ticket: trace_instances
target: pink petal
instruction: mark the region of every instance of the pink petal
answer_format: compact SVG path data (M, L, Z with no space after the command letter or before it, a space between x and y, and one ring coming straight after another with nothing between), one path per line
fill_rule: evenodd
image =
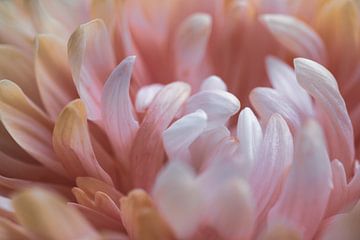
M105 128L115 151L119 159L126 163L127 163L131 147L137 131L139 127L134 111L132 103L129 94L130 83L133 65L136 57L132 56L123 60L115 69L111 74L107 81L106 81L102 95L102 114Z
M290 101L296 106L299 111L308 116L312 116L314 111L312 105L311 99L307 92L300 86L296 79L295 71L288 65L286 63L275 57L266 57L266 67L269 79L274 89L275 89L285 96L287 97L288 101Z
M130 161L131 178L135 187L142 187L149 189L154 182L156 174L163 164L164 158L164 152L162 144L162 133L168 126L182 106L190 94L190 87L186 83L178 82L174 82L164 87L157 95L150 106L136 135L131 152Z
M102 20L97 19L82 25L71 35L68 45L68 55L74 81L79 95L86 105L89 120L101 120L101 97L104 83L115 65L115 59L110 39L105 25Z
M286 123L280 115L274 114L270 119L267 125L262 143L250 177L251 186L254 191L254 198L256 201L257 213L258 221L262 221L262 218L267 212L273 203L274 199L276 196L287 172L292 162L293 154L293 143L292 136Z
M315 100L321 107L327 116L332 126L327 129L329 149L332 159L339 159L344 165L346 172L350 174L354 156L354 141L352 124L347 112L345 103L337 87L336 80L328 70L319 64L307 59L298 58L294 60L296 76L299 82L302 87L307 90L309 94L315 98Z
M268 226L270 229L275 226L284 224L297 231L302 235L302 239L307 240L312 239L324 215L332 187L332 179L331 168L322 131L319 125L313 121L308 121L301 131L295 145L294 161L287 180L278 200L274 206L270 211L268 217ZM311 206L311 210L309 212L309 206Z
M279 42L296 55L313 59L320 62L326 61L325 48L324 44L318 34L314 31L305 23L291 16L278 14L266 14L261 16L261 19L268 28L273 35Z

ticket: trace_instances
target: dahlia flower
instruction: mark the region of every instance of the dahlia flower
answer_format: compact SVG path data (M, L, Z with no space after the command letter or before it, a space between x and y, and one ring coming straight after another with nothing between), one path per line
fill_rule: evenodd
M15 0L0 2L0 80L0 239L136 239L161 239L268 240L279 239L360 240L360 167L358 159L360 152L360 129L359 6L356 0L167 0L81 0L77 1Z

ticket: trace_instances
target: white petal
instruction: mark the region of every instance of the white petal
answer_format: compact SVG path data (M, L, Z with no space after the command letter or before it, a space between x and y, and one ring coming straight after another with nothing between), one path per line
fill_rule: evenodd
M176 234L178 238L183 239L188 237L196 230L200 220L201 214L201 198L199 185L196 181L194 172L188 166L181 162L177 161L172 161L160 174L157 179L154 187L153 194L154 199L162 215L172 228Z
M161 84L150 84L152 85L145 86L140 89L137 94L136 98L135 107L137 112L145 112L146 110L152 102L156 95L156 94L165 86Z
M226 123L228 119L238 111L240 107L240 103L238 99L233 95L227 92L218 90L210 90L208 91L203 91L199 92L191 97L188 101L186 108L186 112L189 113L196 111L197 109L201 109L205 111L208 117L208 124L207 129L212 129L216 127L222 126Z
M202 110L200 109L195 112L186 115L172 124L170 127L163 132L163 141L165 150L170 160L174 160L175 159L187 161L190 160L189 145L205 130L207 123L207 114Z
M220 90L227 91L227 87L223 80L217 76L213 75L204 80L202 84L201 85L201 89L202 91L211 90Z

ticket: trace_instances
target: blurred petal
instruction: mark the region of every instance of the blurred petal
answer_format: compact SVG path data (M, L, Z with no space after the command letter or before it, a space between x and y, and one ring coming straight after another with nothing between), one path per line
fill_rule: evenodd
M76 211L67 206L60 197L40 189L32 189L16 194L13 199L13 203L17 218L22 225L40 238L52 240L63 239L98 239L98 235L95 231L81 215Z
M65 42L55 36L48 34L39 34L36 39L35 60L35 72L40 94L45 108L53 120L55 119L66 104L77 97L77 95L71 74L70 67L68 62Z
M13 239L16 240L26 240L35 239L33 235L28 232L21 226L18 225L7 219L1 218L0 219L0 235L3 240L9 240Z
M123 197L121 200L121 209L123 222L131 239L138 239L140 240L145 239L149 240L168 239L175 239L170 229L165 222L161 217L157 211L148 195L144 191L140 190L134 190L129 193L127 197Z
M158 175L153 191L154 200L156 203L159 210L176 234L177 238L182 239L187 239L196 231L201 219L201 200L200 187L195 178L195 174L189 166L179 161L173 161Z
M201 85L201 91L212 90L220 90L227 91L227 87L223 80L220 78L214 75L213 75L204 80L202 84Z
M313 59L317 61L322 62L326 61L325 48L321 38L305 23L291 16L278 14L266 14L261 16L261 19L265 24L277 40L296 55Z
M145 112L152 102L157 94L164 86L165 85L159 84L150 84L152 85L145 86L139 89L139 90L137 93L135 106L137 112Z

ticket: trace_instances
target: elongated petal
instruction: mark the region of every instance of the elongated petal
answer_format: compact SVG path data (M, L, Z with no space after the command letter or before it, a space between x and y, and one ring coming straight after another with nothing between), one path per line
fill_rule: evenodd
M154 200L158 207L160 212L175 232L177 237L181 239L188 238L194 233L197 228L201 218L201 200L200 187L195 178L195 174L189 166L179 161L173 161L160 173L154 186L153 192Z
M301 235L304 240L312 239L319 225L321 220L324 216L330 193L332 186L332 179L331 168L322 131L319 125L315 122L310 120L305 125L301 131L300 135L296 142L295 149L295 158L287 180L278 200L274 206L270 211L268 217L268 223L270 227L284 224L296 230ZM310 205L312 210L307 209Z
M284 62L279 59L275 57L267 57L266 62L266 67L270 82L275 89L286 96L288 100L292 102L297 107L299 111L309 116L313 115L312 103L310 97L306 91L300 86L296 79L296 76L294 70Z
M261 16L261 19L265 24L277 40L296 55L313 59L320 62L324 62L326 60L325 53L325 48L323 43L320 37L305 23L291 16L278 14L267 14Z
M352 124L347 111L345 103L337 87L336 80L329 71L317 63L306 59L299 58L294 61L297 78L301 86L308 91L308 93L314 97L316 101L321 107L326 114L332 126L328 129L329 139L329 150L332 158L339 159L344 165L346 172L350 173L354 156L354 141Z
M69 239L78 239L82 238L91 239L97 239L98 235L85 219L76 211L66 206L65 202L59 197L43 190L36 189L32 189L20 193L14 196L13 203L17 218L22 225L27 229L36 234L39 238L52 240Z
M105 128L115 151L120 159L125 162L128 160L130 150L137 131L139 127L139 125L134 114L134 109L129 94L130 83L133 65L136 57L128 57L119 64L111 74L105 84L102 96L102 114Z
M193 66L199 64L202 60L204 56L211 30L212 23L211 16L203 13L197 13L192 15L185 19L179 27L177 32L177 36L175 42L175 49L177 65L177 78L182 80L186 80L192 70L194 69Z
M85 106L83 104L80 100L75 100L67 105L67 106L61 113L55 125L53 136L53 143L56 153L61 156L62 164L73 177L84 176L89 176L100 179L112 185L112 181L110 177L101 167L94 153L93 147L92 147L88 130Z
M53 120L55 119L66 104L77 97L75 86L72 79L70 68L67 57L66 47L66 43L55 36L48 34L42 34L37 36L36 40L35 59L35 72L40 94L45 108Z
M115 59L110 39L105 25L102 20L97 19L82 25L72 34L68 44L68 51L69 61L71 66L72 74L79 96L84 102L86 106L88 114L88 118L92 120L101 120L101 97L104 83L113 68L115 63Z
M244 160L249 162L252 164L255 160L259 151L259 148L263 139L263 135L261 127L256 117L250 108L245 108L240 112L237 125L237 136L239 140L239 146L241 155Z
M269 210L269 206L271 206L274 197L284 179L284 177L288 170L292 162L293 154L293 143L292 136L286 123L280 115L274 114L270 119L266 128L264 138L261 146L252 172L250 181L252 189L254 190L254 197L257 203L257 215L259 219Z
M15 239L18 240L27 240L32 239L35 237L27 231L22 227L16 224L9 220L4 218L0 218L0 236L5 240Z
M0 83L0 114L1 120L7 130L12 137L23 149L45 166L58 173L66 176L64 169L58 160L51 146L51 132L53 125L43 112L38 108L28 99L17 85L10 81L6 80L2 80Z
M202 110L197 110L196 112L186 115L172 124L170 127L163 132L163 141L165 150L170 160L174 160L176 159L186 161L190 161L189 145L203 132L206 127L207 122L207 118L206 113Z
M188 102L186 106L186 112L189 113L196 111L198 109L204 110L208 117L208 121L207 130L217 127L223 126L231 116L235 114L240 108L240 102L235 96L230 93L224 91L216 90L211 90L209 91L201 91L189 98Z
M174 82L164 87L157 95L148 110L139 129L132 148L131 153L130 167L133 184L138 187L143 187L148 190L154 182L156 174L163 164L164 158L164 152L162 144L162 133L168 126L180 109L190 94L190 87L186 83L178 82Z

